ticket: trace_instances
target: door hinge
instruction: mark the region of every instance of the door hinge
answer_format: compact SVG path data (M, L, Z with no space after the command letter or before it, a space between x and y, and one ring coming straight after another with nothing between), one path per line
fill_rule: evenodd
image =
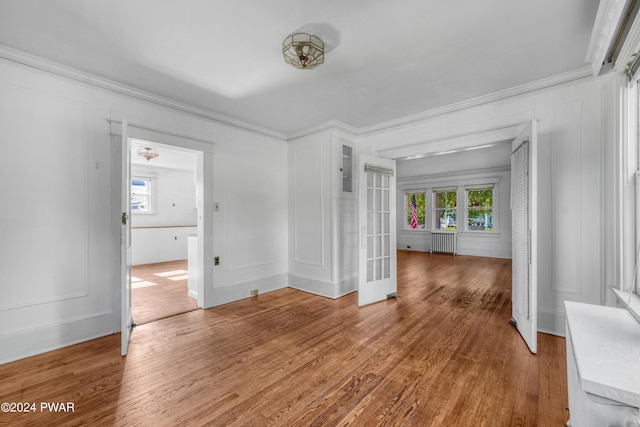
M122 225L126 225L127 223L128 216L126 212L122 212L121 220L122 224Z

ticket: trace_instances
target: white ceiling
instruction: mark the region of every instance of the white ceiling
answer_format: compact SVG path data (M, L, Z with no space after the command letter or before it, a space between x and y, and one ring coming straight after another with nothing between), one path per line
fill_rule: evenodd
M1 0L0 5L0 44L134 87L270 129L288 135L335 119L356 128L363 128L585 67L585 56L599 0L499 0L467 1L413 0L326 0L322 2L298 0L224 0ZM280 45L285 36L301 28L322 37L328 49L323 66L313 70L298 70L283 62Z
M132 165L148 167L174 169L187 171L195 173L197 165L197 154L193 151L174 146L165 145L160 143L132 138L131 143L131 161ZM142 147L151 147L156 149L159 155L156 158L149 160L137 155L138 149Z

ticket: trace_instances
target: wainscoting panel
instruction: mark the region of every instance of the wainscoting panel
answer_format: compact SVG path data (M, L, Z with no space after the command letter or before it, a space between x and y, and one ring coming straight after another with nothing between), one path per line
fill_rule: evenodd
M581 172L581 161L582 137L581 133L582 101L553 106L553 118L550 149L552 188L552 251L554 255L552 283L552 290L580 294L581 272L581 249L583 237L580 232L582 217L580 213L582 209L581 192L582 187ZM594 198L593 209L597 208Z
M68 100L10 86L0 86L0 114L4 141L21 141L21 143L3 143L0 159L0 192L3 198L3 206L0 212L0 231L5 249L0 258L0 269L3 283L12 285L0 287L0 310L8 309L79 297L88 296L88 222L87 153L83 105ZM36 240L27 236L38 236Z

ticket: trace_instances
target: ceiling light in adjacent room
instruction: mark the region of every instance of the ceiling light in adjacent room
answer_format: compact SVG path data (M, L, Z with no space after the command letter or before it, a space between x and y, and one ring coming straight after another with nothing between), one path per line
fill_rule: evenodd
M148 161L159 156L159 153L157 149L152 147L140 147L137 152L137 156L138 155L147 159Z
M282 50L285 61L297 68L302 69L312 69L324 63L324 44L321 39L316 36L305 33L295 33L286 37L282 44Z

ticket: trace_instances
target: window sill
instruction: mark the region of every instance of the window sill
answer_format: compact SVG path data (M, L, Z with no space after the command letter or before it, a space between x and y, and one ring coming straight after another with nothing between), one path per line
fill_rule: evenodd
M617 298L616 302L626 308L639 323L640 321L640 296L637 294L623 291L613 287L609 287L613 292Z

